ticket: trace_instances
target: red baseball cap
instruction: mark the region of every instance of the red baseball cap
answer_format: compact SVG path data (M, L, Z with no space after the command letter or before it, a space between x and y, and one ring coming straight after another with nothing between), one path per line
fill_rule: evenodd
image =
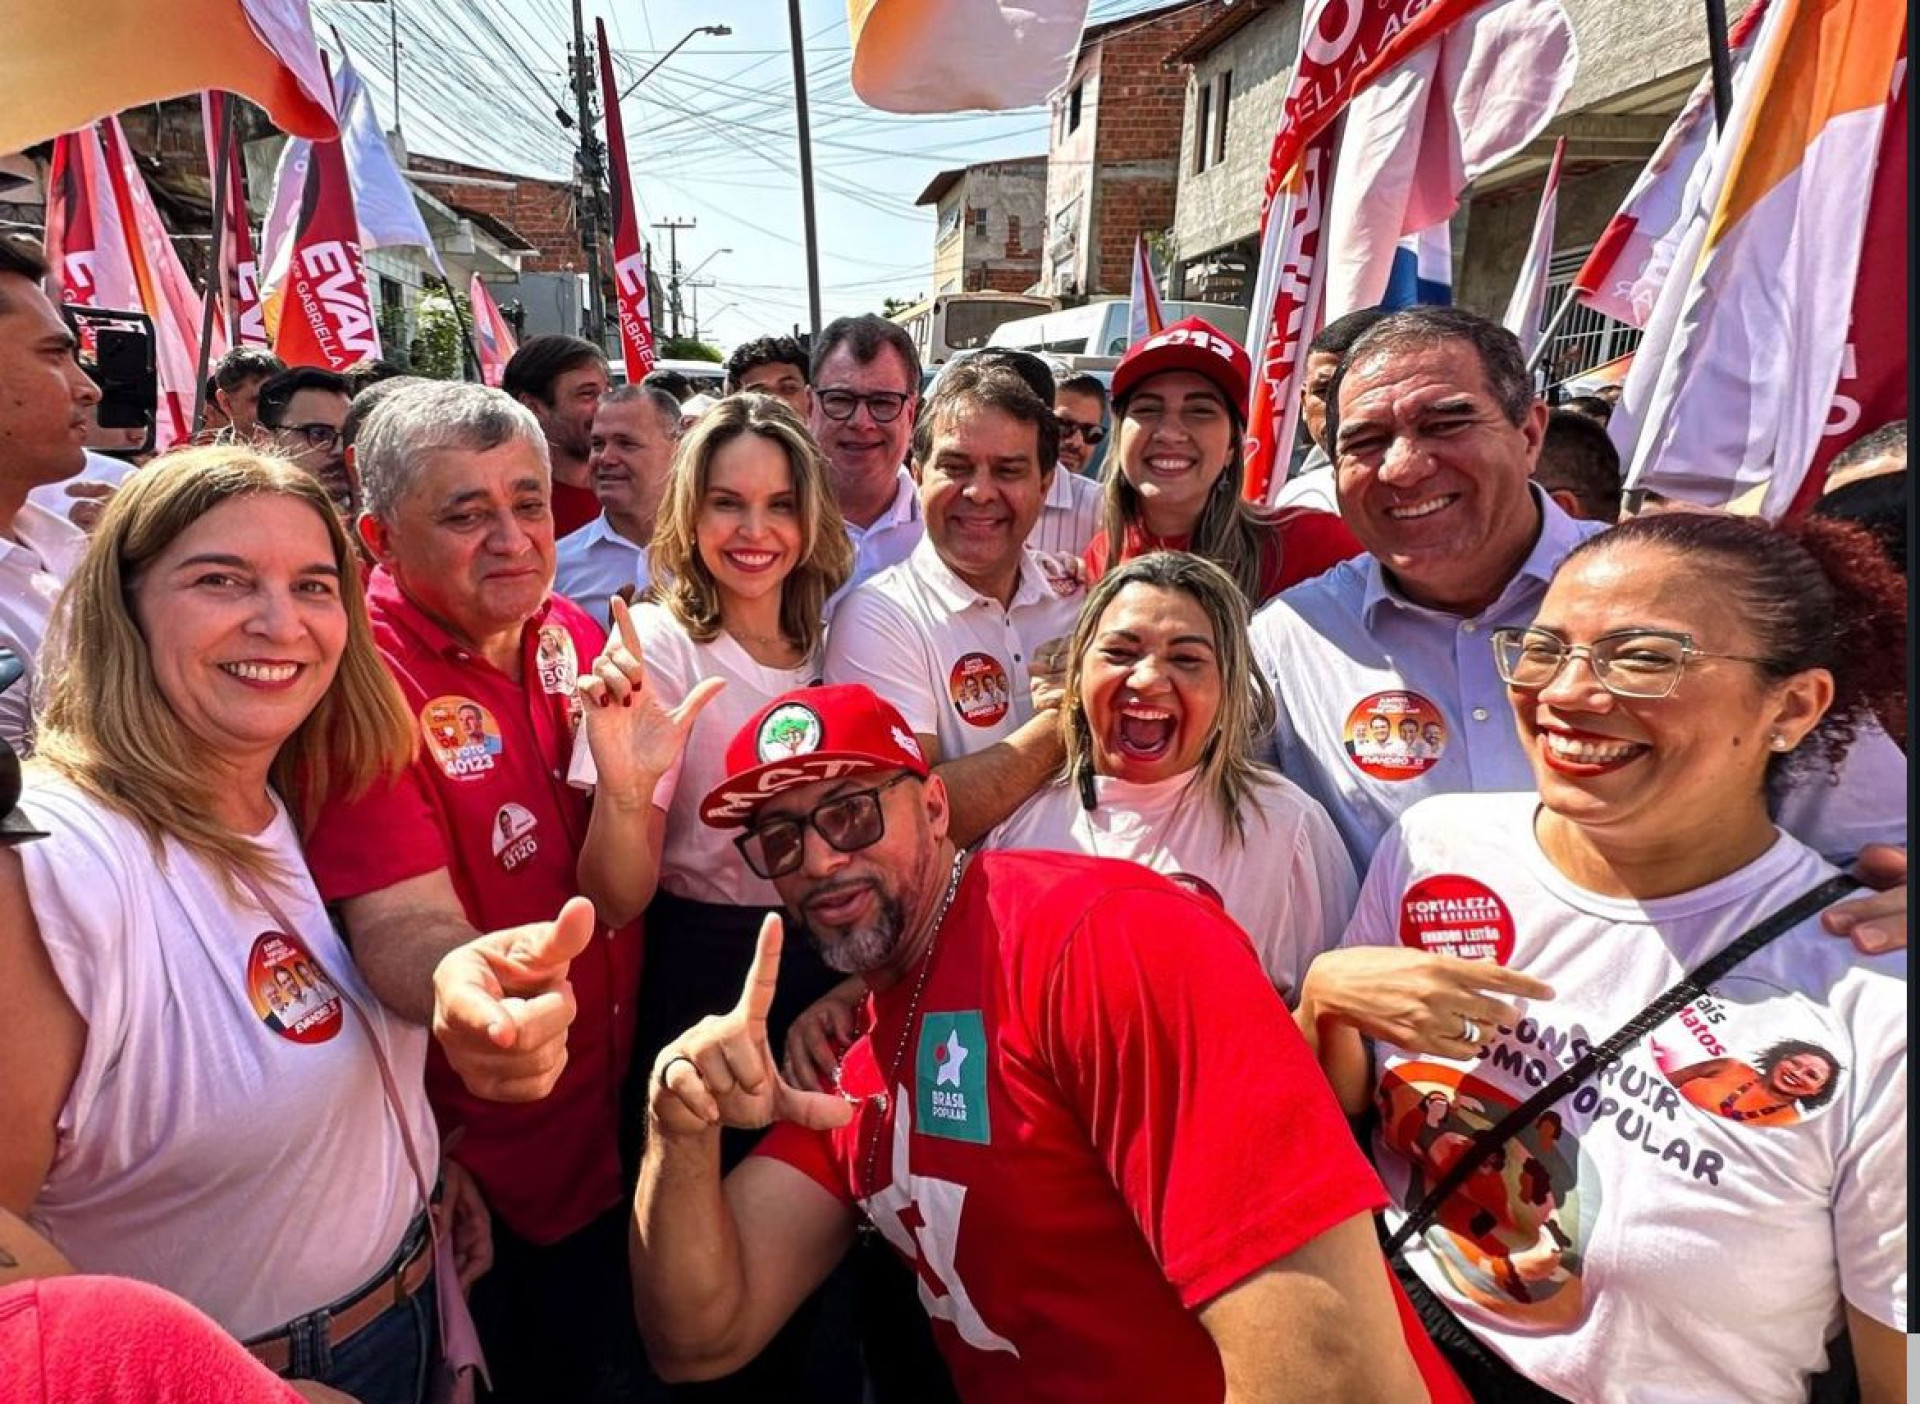
M898 711L862 684L797 688L776 698L747 722L729 744L726 755L726 779L701 801L700 816L707 825L718 828L742 828L765 800L793 788L864 772L906 769L924 779L930 770L921 748Z
M1250 384L1251 361L1244 347L1197 315L1183 320L1130 347L1113 373L1110 398L1118 404L1142 381L1151 376L1170 371L1193 371L1218 385L1236 415L1245 416Z

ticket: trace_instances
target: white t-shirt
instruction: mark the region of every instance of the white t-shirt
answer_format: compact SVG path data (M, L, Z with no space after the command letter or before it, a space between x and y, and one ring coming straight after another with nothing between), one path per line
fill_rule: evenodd
M1076 474L1062 464L1053 471L1041 513L1025 543L1028 548L1039 552L1082 555L1100 528L1104 489L1099 481Z
M58 1120L55 1159L30 1218L82 1272L134 1277L179 1294L242 1340L271 1330L363 1286L392 1255L421 1204L399 1129L363 1026L341 997L356 1001L381 1040L426 1175L436 1174L439 1139L422 1084L428 1032L388 1014L367 988L321 906L284 808L258 839L299 878L297 889L273 894L298 932L285 932L247 897L235 901L204 862L170 842L160 864L137 826L55 777L38 776L21 805L51 836L19 847L31 906L57 977L89 1030L81 1063Z
M0 737L22 755L30 750L35 727L33 692L37 677L35 665L58 594L80 561L88 542L85 534L65 518L29 501L23 504L14 521L12 537L0 536L0 645L17 653L27 671L0 696Z
M65 520L71 520L73 508L83 501L93 501L97 499L81 498L68 492L69 487L79 484L105 484L118 488L137 470L137 465L126 459L87 449L81 470L73 476L52 484L44 484L30 491L26 500Z
M663 704L677 705L700 679L717 676L727 684L696 718L680 762L655 790L654 803L667 811L659 884L661 890L690 900L729 905L778 907L782 903L772 883L754 876L731 844L737 831L711 828L699 819L699 802L726 777L726 747L748 720L775 696L819 680L818 658L786 670L759 664L724 630L708 643L695 643L665 606L649 601L634 608L633 615L650 683L659 688Z
M1558 1128L1544 1116L1456 1190L1407 1260L1476 1334L1534 1381L1574 1401L1802 1401L1845 1301L1896 1330L1906 1329L1906 953L1865 958L1814 920L1773 941L1557 1105ZM1514 1028L1489 1032L1487 1055L1466 1064L1376 1045L1377 1156L1396 1224L1480 1129L1491 1124L1734 938L1835 872L1816 854L1786 834L1749 866L1689 893L1642 903L1582 891L1551 866L1533 837L1534 795L1436 797L1414 806L1382 843L1344 942L1492 955L1554 987ZM1773 1058L1792 1046L1829 1082L1827 1094L1798 1102L1776 1091Z
M606 629L611 627L610 603L612 596L631 584L637 594L648 586L651 580L647 547L629 541L612 527L604 513L560 540L556 545L554 591L572 601Z
M1085 591L1072 581L1050 582L1031 551L1025 553L1011 608L978 593L947 567L925 537L907 559L857 588L843 602L828 633L824 672L827 683L862 683L897 708L915 735L935 735L944 761L973 754L1006 737L1033 716L1027 664L1038 646L1071 633Z
M986 837L982 848L1066 851L1134 861L1215 902L1249 935L1271 981L1290 1000L1311 958L1337 945L1357 896L1357 880L1340 838L1322 808L1292 783L1272 772L1245 806L1245 838L1236 840L1214 800L1194 788L1195 771L1145 785L1107 776L1095 776L1096 809L1083 810L1073 782L1059 781L1039 791Z

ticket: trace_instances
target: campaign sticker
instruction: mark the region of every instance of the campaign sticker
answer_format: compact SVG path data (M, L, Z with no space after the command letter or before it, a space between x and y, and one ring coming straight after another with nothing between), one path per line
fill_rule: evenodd
M1399 938L1406 947L1472 959L1490 959L1503 965L1511 958L1516 931L1511 913L1500 897L1478 880L1460 875L1440 874L1421 880L1408 889L1401 900Z
M1777 986L1732 976L1664 1022L1649 1037L1649 1045L1660 1072L1688 1103L1706 1113L1738 1125L1793 1126L1814 1119L1833 1103L1850 1071L1836 1049L1847 1047L1841 1031L1824 1023L1804 1001L1783 998Z
M509 802L501 807L495 817L491 838L493 855L509 873L538 852L538 843L534 833L538 820L525 806Z
M1209 901L1223 912L1226 910L1224 900L1219 892L1203 878L1183 872L1176 871L1166 874L1170 881L1185 891Z
M920 1029L915 1072L915 1129L922 1134L977 1144L991 1144L988 1102L986 1042L980 1010L926 1014Z
M451 779L475 779L493 770L504 748L500 728L490 711L471 699L456 695L447 695L429 701L421 711L421 722L430 752L444 773Z
M247 991L254 1010L269 1030L299 1044L316 1044L330 1040L339 1032L343 1021L342 1000L298 936L269 931L256 938L246 964Z
M823 734L822 720L813 709L798 703L786 703L773 709L763 720L756 735L755 749L757 759L762 763L790 759L819 750Z
M1348 715L1341 735L1344 749L1358 769L1374 779L1403 782L1421 776L1441 759L1447 743L1446 724L1436 705L1417 693L1388 690L1365 697Z
M538 632L536 648L536 671L541 688L546 694L573 697L579 670L573 638L563 626L543 625Z
M1000 722L1007 714L1011 702L1007 671L997 658L982 652L970 652L960 658L951 671L949 681L950 697L962 720L975 727L990 727Z

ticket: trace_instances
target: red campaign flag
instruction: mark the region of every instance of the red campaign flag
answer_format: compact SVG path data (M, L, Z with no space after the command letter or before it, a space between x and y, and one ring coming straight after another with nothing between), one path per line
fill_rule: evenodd
M227 151L226 231L220 246L220 275L216 283L222 315L231 341L237 345L270 346L259 295L259 270L245 196L237 141ZM217 180L221 161L217 149L228 94L218 90L202 92L203 125L208 152L210 179Z
M289 366L309 365L339 371L380 352L378 333L372 314L350 181L341 140L315 142L306 173L273 350Z
M1790 516L1804 513L1818 500L1833 459L1859 437L1909 415L1907 317L1909 285L1906 256L1909 246L1907 85L1904 81L1905 45L1889 106L1871 191L1850 320L1849 336L1835 393L1812 463L1790 509Z
M49 294L62 302L81 307L132 310L140 307L138 287L126 250L126 243L107 177L105 159L96 129L91 126L59 136L55 141L48 185L46 221Z
M656 357L644 253L640 239L637 207L634 200L618 97L604 21L595 20L606 123L613 224L613 259L622 347L628 381L635 384L654 367Z
M476 272L470 280L469 296L477 345L476 349L484 383L497 388L502 382L506 365L517 350L517 343L485 283Z
M1451 25L1481 6L1484 0L1316 0L1302 24L1300 50L1269 156L1261 221L1261 257L1249 327L1249 347L1256 371L1251 393L1245 494L1255 502L1265 501L1279 484L1293 439L1305 345L1319 329L1325 281L1323 238L1336 121L1357 92L1425 46Z

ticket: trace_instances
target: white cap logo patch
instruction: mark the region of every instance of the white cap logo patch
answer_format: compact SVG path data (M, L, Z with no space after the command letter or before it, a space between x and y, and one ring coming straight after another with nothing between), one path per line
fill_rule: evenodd
M895 725L890 730L891 737L903 751L917 760L924 760L923 754L915 738Z
M818 750L822 739L822 725L819 717L812 709L797 703L789 703L776 708L764 718L756 736L756 758L762 763L801 756Z

